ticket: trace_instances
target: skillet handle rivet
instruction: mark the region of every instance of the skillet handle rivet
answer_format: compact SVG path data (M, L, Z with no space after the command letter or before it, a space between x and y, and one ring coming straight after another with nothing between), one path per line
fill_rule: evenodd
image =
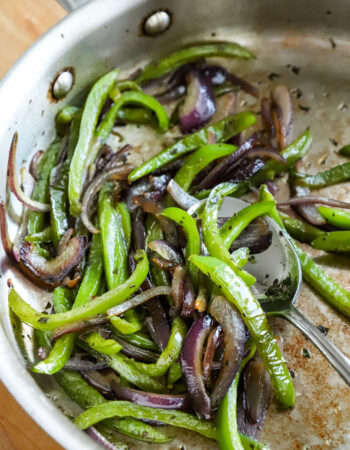
M163 33L168 29L171 24L171 17L168 11L161 10L163 11L158 11L148 16L144 22L143 27L144 34L149 36L154 37Z
M54 98L58 100L64 98L72 88L74 83L74 77L72 72L68 70L67 70L60 73L55 80L52 87L52 94Z

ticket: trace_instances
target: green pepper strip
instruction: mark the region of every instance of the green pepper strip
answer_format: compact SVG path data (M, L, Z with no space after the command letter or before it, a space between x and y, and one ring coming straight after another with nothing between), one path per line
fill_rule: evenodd
M69 136L68 151L65 161L52 169L50 175L50 185L49 189L51 210L50 211L50 217L53 241L56 249L60 240L68 228L68 220L67 216L68 204L68 192L69 170L74 151L78 141L81 118L81 112L79 109L72 119L70 135Z
M37 233L32 234L27 236L24 240L30 242L44 243L51 242L52 240L52 232L51 227L46 227L45 229Z
M124 233L125 228L131 241L131 225L129 227L130 217L125 205L114 205L113 196L113 183L107 183L101 190L99 196L98 207L99 219L103 250L104 268L107 284L109 290L114 289L126 280L128 275L128 256L127 239ZM112 318L111 323L122 332L126 334L130 334L140 330L142 325L137 319L135 311L131 310L124 314L125 319L118 317ZM122 216L117 212L122 210Z
M148 125L154 128L157 126L157 123L154 115L151 110L143 108L132 108L124 107L118 111L117 119L125 123L132 124L137 124Z
M160 351L159 350L159 348L149 336L140 332L137 332L132 334L126 335L122 333L118 332L118 329L115 333L115 334L121 337L127 342L140 348L156 352Z
M97 405L89 409L76 418L75 422L80 429L85 429L105 419L113 417L133 417L139 419L152 420L174 426L194 431L210 439L216 439L216 430L215 425L211 422L199 419L193 415L181 411L157 409L150 407L138 405L125 401L114 401L103 404Z
M102 109L108 97L109 93L115 84L119 70L113 70L99 79L92 88L86 100L82 115L79 137L70 166L68 193L71 211L74 216L78 216L81 211L80 199L84 182L85 170L89 163L94 161L98 147L94 153L91 150L97 123Z
M327 223L335 227L346 230L350 230L350 212L334 208L324 207L326 206L321 206L317 208L319 212L327 221Z
M346 162L346 163L336 166L328 170L318 173L314 175L307 175L295 172L293 175L294 182L298 185L308 187L311 189L317 189L325 187L330 186L350 180L350 162Z
M187 192L195 176L214 160L231 154L237 150L237 147L229 144L207 144L200 148L189 156L186 159L183 166L178 170L173 180Z
M127 251L121 219L113 200L113 183L107 183L101 190L99 195L98 206L99 221L100 227L103 250L104 268L108 289L113 289L126 280L128 271L127 260Z
M163 106L154 98L142 92L128 91L120 94L115 99L114 103L107 112L104 118L98 127L96 137L102 143L106 140L111 131L118 116L118 111L126 104L132 103L133 104L139 104L150 109L155 113L158 120L159 130L164 133L169 127L169 120L166 112Z
M202 215L203 233L204 241L210 254L221 259L240 277L250 286L256 282L256 279L249 273L241 270L234 264L230 254L225 245L222 238L220 236L219 229L217 224L218 218L218 212L223 200L223 196L235 192L237 185L232 183L223 183L216 186L212 191L206 203L204 211Z
M89 253L88 261L85 270L84 275L82 280L74 303L73 308L77 308L83 306L92 299L90 298L97 294L100 285L103 272L102 245L101 238L100 234L93 234L92 241Z
M32 196L33 200L34 200L44 203L49 203L49 181L51 169L55 166L62 146L61 139L56 138L41 157L38 164L37 177ZM40 232L44 229L44 223L45 213L30 211L28 217L28 234L32 234Z
M84 305L64 313L52 314L51 315L40 313L34 309L20 297L12 287L9 292L9 306L20 319L34 328L44 330L52 330L72 322L82 320L105 312L109 309L121 303L130 297L138 289L145 279L148 273L149 267L147 256L143 250L139 250L135 255L137 263L135 270L125 282L116 288L109 291Z
M232 243L249 224L256 218L268 213L275 205L275 201L271 202L260 202L254 203L241 210L236 214L229 219L225 223L220 230L220 235L224 242L225 248L230 248Z
M323 269L318 265L305 253L301 250L292 238L289 239L293 245L300 262L302 269L303 278L324 300L346 316L350 318L350 293L340 286L338 283L325 273ZM269 214L281 228L284 228L283 223L276 208ZM272 194L267 189L265 185L264 200L273 198Z
M259 185L267 180L273 180L278 175L287 171L296 164L296 162L306 154L311 145L312 141L310 130L308 128L304 133L287 147L280 152L285 161L285 164L275 160L269 160L261 170L254 175L249 180L238 183L238 188L236 196L240 196L247 192L252 188Z
M255 57L249 50L235 43L229 42L223 43L204 43L181 49L163 57L157 61L146 66L141 73L135 80L137 83L141 83L147 80L158 78L168 73L185 64L202 58L215 57L223 57L236 58L251 59Z
M291 236L301 242L306 243L310 243L320 235L323 234L323 231L316 227L300 220L289 216L289 215L279 212L281 218L286 229Z
M118 202L116 206L116 208L120 216L123 231L126 243L127 251L129 251L131 246L132 232L131 221L131 217L127 206L125 202Z
M183 320L179 317L176 317L173 321L171 332L168 343L166 347L162 352L159 357L156 363L149 364L131 360L131 364L137 369L151 377L159 377L164 375L168 371L171 366L178 358L180 354L183 343L187 333L187 327Z
M134 366L133 361L124 355L120 353L113 356L106 356L105 359L109 365L129 382L138 387L139 389L151 392L161 393L165 393L165 388L164 384L145 373L140 371L138 367Z
M148 253L152 252L147 245L154 240L163 239L163 233L160 226L158 221L153 215L149 214L146 220L146 228L147 232L146 237L146 248ZM152 260L150 262L150 268L152 281L155 286L170 286L168 275L166 271L162 269ZM169 303L171 300L169 297Z
M172 161L188 153L193 151L202 146L208 144L208 140L209 136L214 136L215 142L219 143L224 142L248 128L256 123L256 119L253 113L249 111L230 116L212 125L208 125L200 130L181 139L169 147L159 153L131 172L129 176L129 181L133 182Z
M105 339L97 332L92 332L84 338L85 340L92 349L106 355L113 356L119 352L123 348L120 344L113 339Z
M32 369L32 372L46 374L54 374L63 368L69 359L74 347L74 337L69 334L64 336L63 336L56 341L48 357L44 360L36 364ZM59 287L54 290L53 298L54 308L57 313L62 313L70 310L71 306L70 298L71 296L71 291L63 287Z
M217 426L219 446L221 450L242 450L244 449L239 435L237 423L237 406L238 384L242 373L246 365L254 355L256 351L256 346L252 341L251 343L249 354L242 360L239 370L225 396L219 406L216 420Z
M246 285L225 262L213 257L191 256L190 258L194 264L216 284L223 292L228 301L234 304L240 312L261 357L268 373L278 401L283 408L287 408L294 405L295 395L293 383L278 346L265 314L259 303Z
M64 107L57 113L55 119L56 131L59 136L62 136L68 131L70 123L71 123L75 114L81 110L77 107L68 105Z
M189 262L188 257L193 254L200 255L201 245L200 236L197 227L196 222L188 213L181 209L176 207L170 207L163 210L161 214L166 217L174 221L184 228L187 238L187 242L185 251L186 257L186 265L190 274L193 283L196 290L198 289L198 270L193 264Z
M347 145L343 147L339 150L338 154L339 153L341 155L346 156L350 156L350 145Z
M233 262L238 268L242 268L248 263L249 257L249 249L246 247L242 247L238 249L231 253L231 258Z
M181 364L178 362L174 362L170 367L168 373L168 377L167 382L168 380L168 385L172 386L175 382L182 378L182 373Z
M55 375L55 379L73 401L75 401L80 407L84 409L100 404L105 404L109 402L96 390L92 387L76 372L63 370L56 374ZM168 442L170 438L161 432L148 425L131 418L127 418L120 420L116 419L105 421L104 424L111 428L114 428L121 433L139 440L147 442L160 443Z
M335 231L331 232L323 233L311 242L312 247L319 250L323 250L328 252L345 253L350 253L350 231L348 230L346 231Z

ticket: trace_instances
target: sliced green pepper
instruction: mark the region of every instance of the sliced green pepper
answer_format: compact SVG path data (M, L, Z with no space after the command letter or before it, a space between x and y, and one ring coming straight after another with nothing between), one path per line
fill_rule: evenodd
M96 136L100 143L102 143L106 140L112 129L117 118L119 110L126 104L139 104L152 110L155 114L158 120L159 130L164 133L169 127L169 120L166 112L163 106L154 98L142 92L130 91L125 91L114 99L114 103L107 112L104 118L100 124L97 130Z
M228 144L207 144L200 148L189 156L186 159L183 166L178 170L173 180L187 192L195 176L205 168L209 164L216 159L229 155L236 151L238 147Z
M160 77L187 63L203 58L212 57L224 57L250 59L255 57L250 51L236 43L228 42L223 43L205 43L196 45L181 49L163 57L157 61L146 66L141 73L135 80L137 83L141 83L147 80Z
M70 123L71 123L76 112L79 111L79 108L74 106L68 105L67 105L61 109L57 114L55 118L55 122L57 134L60 136L62 136L68 131Z
M152 111L148 109L143 108L131 107L124 107L118 111L117 119L125 123L131 124L148 125L154 128L157 126L157 123L154 115Z
M43 203L49 203L49 181L51 169L57 164L57 160L62 146L61 139L57 138L52 143L45 152L44 152L39 161L37 171L37 178L32 195L32 199ZM40 232L44 229L44 220L46 214L34 211L30 211L28 217L28 234L32 234Z
M161 382L150 376L144 372L142 372L136 367L131 363L134 362L123 354L119 353L113 356L106 356L106 360L111 367L128 381L142 390L159 393L165 392L165 386Z
M202 215L203 231L203 235L204 241L210 254L226 262L233 271L249 285L255 284L256 280L253 276L248 273L241 270L234 264L230 254L225 245L222 238L220 236L219 229L217 223L219 210L223 200L223 196L234 193L237 188L237 185L232 183L223 183L216 186L212 191L206 203L204 211Z
M275 202L257 202L252 204L241 210L225 222L225 223L220 230L220 235L224 242L226 248L230 248L232 243L249 224L256 218L268 213L275 205Z
M330 186L350 180L350 161L322 172L320 172L314 175L309 175L303 174L296 172L293 173L293 178L294 182L298 185L307 187L311 189L317 189L325 187Z
M200 236L197 227L196 222L188 213L181 209L176 207L170 207L163 210L161 214L166 217L174 221L184 228L187 238L187 242L185 251L186 255L186 265L190 274L193 283L196 290L198 287L198 270L188 259L190 255L194 254L199 255L201 250L201 245Z
M20 319L34 328L44 330L52 330L72 322L86 319L92 316L106 312L107 310L129 298L141 285L147 276L149 267L146 253L141 250L135 254L135 258L138 263L135 270L125 282L116 288L107 292L96 298L91 302L67 312L49 315L38 312L22 299L12 287L9 292L9 306Z
M50 216L53 240L56 249L60 240L68 228L68 220L67 216L68 206L68 186L70 165L76 145L78 141L81 118L81 111L79 110L73 115L72 120L67 155L65 161L53 168L50 174L50 184L49 188L51 209L50 210Z
M57 382L64 390L81 408L85 409L99 404L108 403L108 402L97 390L92 387L76 372L63 370L54 375ZM107 420L103 423L109 427L115 429L121 433L141 441L159 443L168 442L170 438L161 432L154 429L150 426L134 419L130 418L127 418L122 420L114 419Z
M223 292L228 301L234 304L240 312L261 357L268 373L278 401L283 408L287 408L293 406L295 401L295 394L292 380L267 319L266 316L259 303L246 285L225 262L213 257L191 256L191 261L219 287Z
M64 367L70 357L74 347L74 336L69 334L64 336L63 336L56 341L48 357L44 360L39 362L31 370L36 373L49 374L51 375L56 373ZM53 298L54 308L57 313L62 313L70 310L71 306L71 291L68 289L63 287L59 287L54 290Z
M345 253L350 253L350 231L346 231L335 231L331 232L323 233L311 242L312 247L319 250L323 250L328 252Z
M119 352L123 348L118 342L113 339L105 339L97 332L93 332L84 337L85 340L92 349L106 355L113 356Z
M129 335L126 335L117 331L115 334L121 337L127 342L140 348L156 352L160 351L159 350L159 348L149 336L143 333L139 332L134 333Z
M91 149L95 133L96 126L102 109L106 101L111 90L116 82L119 70L113 70L99 79L92 88L85 103L82 115L79 137L70 166L68 193L71 211L74 216L78 216L81 211L80 199L83 186L86 168L95 159L96 155Z
M103 272L103 260L102 249L101 234L93 234L92 241L86 266L83 278L80 285L73 307L77 308L84 305L91 300L91 298L97 294L100 285Z
M157 409L150 407L138 405L125 401L113 401L103 404L97 405L89 409L76 418L76 424L81 429L85 429L105 419L115 417L133 417L138 419L151 420L194 431L210 439L216 439L216 430L215 425L211 422L199 419L193 415L181 411Z
M159 357L156 363L149 364L136 361L131 361L131 363L135 368L151 377L158 377L162 376L169 370L171 366L178 358L180 354L183 343L187 333L187 327L184 322L180 317L176 317L173 321L171 332L168 343L166 347L162 352Z
M219 446L221 450L244 450L238 430L237 421L237 405L238 385L242 372L247 364L254 355L256 351L256 347L254 343L252 343L249 353L241 362L239 370L234 379L228 391L219 406L216 419L218 435Z
M45 229L37 233L32 234L27 236L24 240L30 242L36 243L34 242L41 243L47 243L52 241L52 231L51 227L46 227Z
M133 182L172 161L188 153L193 151L202 146L208 144L208 140L209 136L214 136L215 142L220 143L224 142L248 128L256 123L256 119L253 113L248 111L237 114L226 118L212 125L208 125L202 129L179 140L169 147L159 153L131 172L129 176L129 181Z
M345 145L347 146L343 146L339 151L339 154L345 156L350 156L350 145Z
M116 206L116 208L120 216L123 231L127 249L129 252L131 245L132 234L131 221L131 217L129 211L125 202L118 202Z
M335 227L346 230L350 230L350 212L342 210L323 206L319 206L318 209L319 213L327 220L327 223Z
M238 249L231 253L231 258L233 262L238 268L242 268L248 263L249 257L249 249L246 247L242 247Z
M99 195L98 206L99 221L100 227L103 250L104 266L108 289L113 289L126 280L128 272L127 251L121 218L113 201L113 183L107 183L101 190Z
M306 243L310 243L320 235L324 232L312 225L295 218L289 216L289 215L279 212L281 218L286 229L291 236L301 242Z

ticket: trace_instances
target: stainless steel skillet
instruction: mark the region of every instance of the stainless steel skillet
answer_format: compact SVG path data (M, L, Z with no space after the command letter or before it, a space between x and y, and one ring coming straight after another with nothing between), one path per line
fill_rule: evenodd
M350 5L347 1L256 0L178 1L95 0L70 15L51 30L26 53L3 80L0 86L0 139L3 155L0 182L0 197L5 198L5 176L8 147L14 130L19 131L19 162L38 148L45 148L54 135L54 114L66 103L77 102L95 78L115 66L131 67L186 43L203 39L232 39L246 45L258 55L256 62L230 62L236 72L259 85L263 94L273 82L284 82L294 90L296 113L295 137L307 124L311 126L314 137L313 148L303 164L308 171L314 172L340 161L334 150L350 141L350 106L348 69L350 65L350 34L348 30ZM271 408L262 437L274 449L314 449L350 447L350 392L344 383L301 335L286 324L276 320L276 330L284 336L286 360L296 376L297 404L293 411L280 413ZM42 389L56 399L56 403L71 413L73 406L63 400L62 393L43 378L33 378L26 370L8 318L6 278L12 275L26 298L38 307L47 301L38 290L26 285L21 275L8 268L1 252L3 273L0 306L0 378L29 414L65 448L94 448L92 441L77 430L42 393ZM297 305L314 324L329 328L328 337L350 357L350 335L349 322L340 317L304 286ZM147 15L159 9L170 12L172 17L170 29L156 37L140 35L140 27ZM67 67L74 68L75 84L67 96L57 103L50 100L49 89L58 72ZM344 287L350 288L348 259L327 259L315 253ZM185 440L188 448L215 448L214 444L187 433ZM350 200L349 185L341 185L330 191L335 198ZM302 357L304 347L310 351L311 358ZM25 343L30 357L30 338ZM171 444L175 448L180 443L178 439Z

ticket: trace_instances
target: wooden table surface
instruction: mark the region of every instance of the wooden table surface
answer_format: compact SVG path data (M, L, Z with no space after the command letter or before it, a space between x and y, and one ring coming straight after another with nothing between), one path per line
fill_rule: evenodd
M65 11L53 0L0 0L0 79L21 54L43 33L65 15ZM11 396L0 382L0 450L58 450L62 448L52 440L23 410Z

